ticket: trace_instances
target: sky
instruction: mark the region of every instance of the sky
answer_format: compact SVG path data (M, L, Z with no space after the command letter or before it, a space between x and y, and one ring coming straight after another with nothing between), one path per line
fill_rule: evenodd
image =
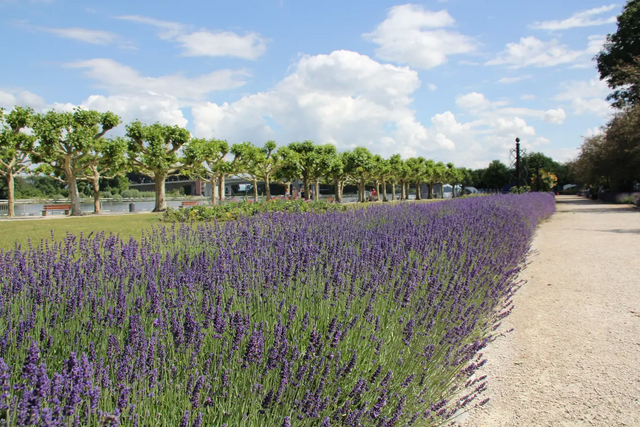
M614 32L622 4L603 3L598 0L483 0L438 0L410 3L382 0L235 0L231 1L119 0L0 0L0 107L29 106L39 111L70 110L76 107L116 112L125 123L107 135L124 135L124 124L134 120L184 126L196 137L225 139L230 143L250 141L259 146L271 139L282 145L301 140L335 144L340 151L362 146L382 155L419 156L479 169L495 158L507 163L516 136L528 152L540 151L562 162L575 157L584 136L596 134L613 112L605 98L610 91L600 79L592 58L602 47L606 34Z

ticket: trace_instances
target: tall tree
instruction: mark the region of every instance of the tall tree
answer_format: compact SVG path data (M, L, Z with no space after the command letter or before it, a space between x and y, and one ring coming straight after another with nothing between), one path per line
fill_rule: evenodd
M357 147L352 150L346 158L346 168L349 172L358 182L359 202L366 202L365 192L366 184L371 178L374 168L373 156L367 148L361 147Z
M293 142L288 145L288 149L284 154L283 160L286 165L299 171L303 183L305 199L309 199L310 193L310 185L314 178L314 173L317 169L317 164L319 160L316 146L313 141L307 140L301 142Z
M428 199L432 199L435 197L434 192L435 183L437 182L437 177L438 177L436 169L436 165L434 161L429 158L425 163L425 179L428 183L429 187L428 194Z
M283 158L283 154L286 150L286 146L276 151L277 143L271 140L266 142L264 146L260 148L255 167L258 178L264 182L266 199L271 201L271 195L270 184L273 177L284 164Z
M340 203L342 200L343 189L349 175L346 166L346 160L349 155L349 151L345 152L337 153L332 157L327 169L326 175L334 187L334 198L336 202Z
M311 177L315 186L314 193L315 200L320 200L320 183L322 179L328 177L329 173L338 154L335 146L331 144L325 144L323 145L316 146L316 162L315 162L311 172Z
M407 159L406 164L410 172L410 179L414 184L416 189L416 193L415 200L422 200L421 193L421 183L425 177L425 171L426 159L422 157L416 157Z
M211 197L212 206L216 204L216 194L219 193L222 201L224 194L224 184L221 192L217 184L221 178L220 174L225 172L226 164L225 159L229 152L229 145L226 140L213 139L193 138L184 148L185 164L190 175L207 182L211 185L212 192Z
M463 168L458 168L459 174L460 172L461 195L465 195L465 188L469 186L473 186L473 173L471 169L466 168L462 167Z
M301 172L297 163L288 161L293 157L293 154L288 152L288 147L280 147L278 151L281 161L281 167L277 170L273 176L274 180L284 185L286 190L288 190L290 195L293 197L293 193L291 187L292 182L301 176Z
M622 108L637 104L640 99L640 0L629 0L623 8L622 14L617 17L617 29L615 33L608 35L604 47L596 56L597 66L601 79L606 81L609 87L615 91L606 98L614 101L613 105L618 108Z
M5 178L7 187L8 205L8 217L15 217L14 202L14 182L16 175L26 171L30 164L30 157L34 148L35 136L25 133L33 125L35 114L31 108L15 107L12 111L5 115L5 110L0 107L0 175Z
M403 160L399 154L393 154L389 159L389 166L391 171L391 175L390 179L392 184L392 200L395 201L396 199L396 191L395 187L397 183L402 185L400 197L400 200L404 200L403 176L403 169L405 168L405 164Z
M258 179L259 177L258 166L262 159L262 153L259 147L257 147L250 142L246 141L238 144L234 144L231 148L231 153L235 156L236 170L252 181L254 202L258 202Z
M485 169L482 176L482 180L485 182L488 187L493 189L500 190L504 185L508 183L508 179L507 177L509 173L508 167L498 160L493 160L490 164L487 169Z
M379 183L382 189L381 193L377 187L378 199L383 202L387 202L387 184L392 177L392 171L390 161L389 159L385 159L379 155L374 155L375 170L374 175L376 179L377 183Z
M118 175L126 171L127 164L125 155L127 147L127 141L123 138L119 138L111 139L101 138L89 150L89 155L86 160L86 167L79 180L86 180L90 182L92 187L94 203L94 213L101 213L100 192L100 183L102 179L112 179Z
M51 111L36 117L34 129L38 142L31 159L36 163L41 163L40 171L64 182L68 187L71 204L71 215L76 216L82 215L78 189L78 180L83 178L87 168L95 160L96 146L101 138L110 130L120 124L120 118L112 112L101 113L77 108L72 112L63 112Z
M157 123L150 125L146 125L137 120L128 125L126 134L129 139L128 154L131 165L135 171L153 179L156 193L154 212L162 212L167 211L165 191L165 182L168 176L178 174L184 166L184 161L179 155L179 150L190 141L190 133L185 129L175 126L164 125Z

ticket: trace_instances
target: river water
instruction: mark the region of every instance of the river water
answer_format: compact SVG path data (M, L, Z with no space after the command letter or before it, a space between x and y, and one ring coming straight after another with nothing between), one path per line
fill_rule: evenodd
M136 212L151 212L156 204L153 200L123 201L116 201L102 200L102 211L106 213L111 212L129 212L129 204L134 203ZM36 203L17 201L15 204L15 212L16 216L41 216L43 209L43 203ZM81 203L81 208L83 212L91 213L94 209L92 201L88 203ZM182 205L182 200L168 200L166 205L172 208L178 208ZM343 202L357 202L357 195L343 195ZM0 216L7 216L7 206L5 201L0 202ZM237 196L231 199L227 198L225 202L240 202L246 198ZM46 215L64 215L64 211L49 211ZM204 200L200 203L209 203L209 200ZM69 204L69 202L59 202L62 204ZM56 204L51 201L46 204ZM246 199L250 200L253 198L249 197ZM412 194L409 198L413 198Z

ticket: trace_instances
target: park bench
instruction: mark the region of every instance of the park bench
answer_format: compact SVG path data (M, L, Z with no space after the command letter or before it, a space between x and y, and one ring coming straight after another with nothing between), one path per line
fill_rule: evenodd
M180 207L181 209L186 207L190 207L198 205L198 202L196 201L183 201Z
M334 202L334 198L332 197L327 197L326 200L328 203L332 203Z
M71 204L51 204L49 205L45 204L42 212L42 216L47 216L48 211L64 211L67 216L70 212Z

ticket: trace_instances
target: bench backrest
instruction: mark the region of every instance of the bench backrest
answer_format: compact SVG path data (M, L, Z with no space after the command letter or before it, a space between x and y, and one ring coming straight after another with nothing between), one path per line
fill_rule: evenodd
M44 208L46 210L68 210L72 207L71 206L70 204L58 204L46 205L45 203Z
M182 204L184 206L193 206L198 204L198 202L196 201L183 201Z

